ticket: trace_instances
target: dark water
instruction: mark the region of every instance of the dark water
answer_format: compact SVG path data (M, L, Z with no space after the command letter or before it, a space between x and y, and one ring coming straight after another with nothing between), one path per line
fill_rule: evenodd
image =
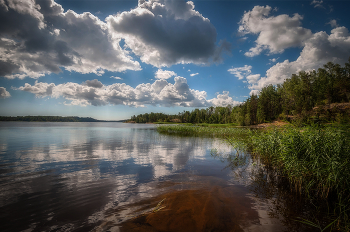
M219 139L191 137L177 137L157 134L154 125L111 123L86 123L0 122L0 231L311 231L292 220L296 216L301 216L305 209L295 206L297 200L278 190L264 171L262 166L251 160L248 154L240 154L240 162L234 163L226 162L236 152ZM163 208L156 212L151 212L160 201Z

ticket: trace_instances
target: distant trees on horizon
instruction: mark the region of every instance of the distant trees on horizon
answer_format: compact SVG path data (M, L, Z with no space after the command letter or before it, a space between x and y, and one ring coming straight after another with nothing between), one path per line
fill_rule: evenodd
M58 116L19 116L15 117L5 116L0 116L0 121L26 121L31 122L35 121L42 122L98 122L99 120L91 118L92 117L84 117L70 116L66 117Z

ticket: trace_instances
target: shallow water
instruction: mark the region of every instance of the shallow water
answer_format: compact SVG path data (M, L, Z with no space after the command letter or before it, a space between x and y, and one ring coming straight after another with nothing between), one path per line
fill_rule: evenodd
M4 122L0 122L0 221L0 231L311 231L293 220L301 212L305 212L304 207L296 207L296 199L280 191L269 179L262 167L250 158L249 154L240 154L241 162L234 164L227 162L227 158L236 155L236 151L219 139L162 135L156 132L154 125L113 123ZM152 212L160 201L159 210Z

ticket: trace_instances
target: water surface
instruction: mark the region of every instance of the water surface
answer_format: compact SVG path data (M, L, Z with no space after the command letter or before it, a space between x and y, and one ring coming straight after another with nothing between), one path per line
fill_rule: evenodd
M155 125L112 123L10 122L0 122L0 221L0 231L294 231L303 231L303 227L290 220L291 214L286 212L298 213L300 209L288 209L290 202L273 187L262 169L251 160L249 154L241 154L245 159L236 165L226 162L227 157L236 155L236 151L219 139L162 135L156 132ZM151 212L162 200L161 209L156 212ZM287 210L278 210L286 206ZM214 148L217 156L213 156Z

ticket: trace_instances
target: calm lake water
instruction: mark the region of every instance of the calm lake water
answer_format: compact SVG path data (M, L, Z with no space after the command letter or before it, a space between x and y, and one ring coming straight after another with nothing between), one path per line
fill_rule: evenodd
M47 122L0 122L0 231L311 231L293 220L307 211L301 207L297 207L296 199L285 194L269 179L262 166L253 162L248 154L240 154L239 163L226 162L237 153L221 139L162 135L157 132L154 125L113 123L69 123ZM159 202L160 210L152 213Z

